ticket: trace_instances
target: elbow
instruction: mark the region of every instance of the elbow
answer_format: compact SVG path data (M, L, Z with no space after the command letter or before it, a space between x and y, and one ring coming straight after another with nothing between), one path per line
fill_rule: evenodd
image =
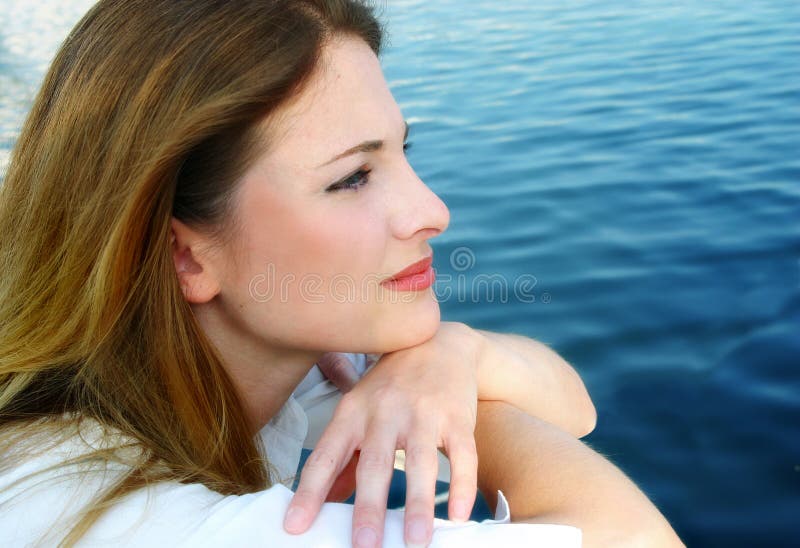
M571 416L569 433L578 438L582 438L590 433L595 429L597 421L597 414L594 404L582 379L576 370L555 352L549 351L554 363L553 370L558 372L562 389L562 397L565 404L563 409Z
M572 370L573 380L573 385L575 393L572 399L575 404L575 413L572 415L575 417L574 434L577 438L581 438L589 434L595 429L597 421L597 412L593 402L583 382L576 371Z
M583 412L581 414L581 420L578 428L577 437L581 438L591 433L595 429L597 421L597 413L593 403L587 394Z
M575 414L575 422L572 433L577 438L582 438L595 430L597 419L597 414L594 406L590 399L587 396L587 400L583 405L578 413Z

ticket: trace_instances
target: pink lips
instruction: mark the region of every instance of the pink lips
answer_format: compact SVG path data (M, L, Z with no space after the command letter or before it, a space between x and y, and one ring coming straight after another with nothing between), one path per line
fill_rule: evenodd
M431 255L423 259L410 265L394 275L389 279L382 282L382 285L397 291L418 291L426 289L432 285L435 280L435 272L431 265L432 265L433 256Z
M392 276L389 280L397 280L412 275L424 272L432 265L433 256L431 255L417 262L414 263Z

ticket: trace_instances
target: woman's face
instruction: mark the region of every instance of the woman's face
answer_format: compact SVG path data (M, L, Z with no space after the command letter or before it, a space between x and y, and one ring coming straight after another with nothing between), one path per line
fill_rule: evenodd
M219 303L236 328L273 346L320 351L385 352L415 345L434 335L439 323L439 307L432 287L416 291L394 292L379 282L433 253L428 240L446 229L450 214L444 203L419 179L407 161L403 148L406 129L404 118L385 81L377 58L363 40L340 36L324 49L321 66L303 93L278 113L270 130L271 145L246 173L237 191L235 216L238 228L232 244L223 250L219 267L221 277ZM383 145L335 159L340 154L366 141L381 141Z

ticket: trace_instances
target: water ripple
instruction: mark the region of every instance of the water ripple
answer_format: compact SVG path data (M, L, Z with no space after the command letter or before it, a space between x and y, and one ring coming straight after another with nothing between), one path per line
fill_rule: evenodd
M800 441L797 329L800 322L800 6L795 0L672 2L666 0L474 1L392 0L382 4L390 38L382 59L390 86L412 127L411 164L452 210L450 229L434 241L440 272L454 274L447 263L451 250L467 245L477 257L475 267L464 274L468 282L483 274L501 275L510 285L521 276L535 276L535 301L451 298L442 301L443 316L491 329L528 334L554 345L583 374L600 412L600 423L589 441L633 476L666 514L688 545L800 545L794 517L800 504ZM51 52L89 2L0 0L0 173Z

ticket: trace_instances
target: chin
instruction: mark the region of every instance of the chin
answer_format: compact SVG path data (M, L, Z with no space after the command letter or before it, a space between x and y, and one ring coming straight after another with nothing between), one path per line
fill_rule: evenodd
M422 299L409 303L391 303L386 313L379 322L381 326L379 336L380 348L369 352L376 353L386 353L418 345L432 338L436 333L440 325L440 309L432 290L428 299Z

